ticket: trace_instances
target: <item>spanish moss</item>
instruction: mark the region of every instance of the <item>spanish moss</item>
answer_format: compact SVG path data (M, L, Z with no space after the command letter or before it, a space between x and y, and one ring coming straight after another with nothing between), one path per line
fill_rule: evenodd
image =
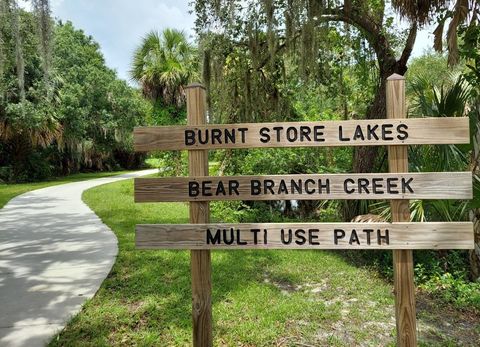
M25 101L25 64L23 54L23 47L20 26L21 26L19 14L20 10L16 1L17 0L10 0L10 10L12 14L12 30L14 34L15 42L15 57L16 65L17 79L19 94L20 101L23 105Z
M45 82L48 83L50 73L51 57L51 43L52 39L51 20L51 13L49 4L49 0L32 0L33 4L34 11L36 16L38 28L38 32L40 47L39 51L41 55Z
M0 0L0 101L2 101L4 97L4 83L3 79L4 73L4 68L6 61L5 53L5 49L4 26L7 21L7 0Z

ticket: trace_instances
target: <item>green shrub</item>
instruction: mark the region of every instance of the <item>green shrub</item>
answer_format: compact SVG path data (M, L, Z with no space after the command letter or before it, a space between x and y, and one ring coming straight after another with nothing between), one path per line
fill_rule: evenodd
M10 165L6 166L4 166L0 167L0 182L10 182L12 177L12 166Z
M437 274L431 277L424 283L419 285L420 288L435 296L452 303L459 308L473 308L480 311L480 283L476 282L468 282L464 279L456 277L450 273L448 273Z

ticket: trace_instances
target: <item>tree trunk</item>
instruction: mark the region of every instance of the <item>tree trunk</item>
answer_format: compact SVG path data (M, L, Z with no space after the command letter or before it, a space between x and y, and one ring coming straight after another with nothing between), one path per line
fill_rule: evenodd
M12 174L13 172L12 181L27 179L29 177L23 177L25 173L27 160L32 151L32 146L28 136L24 134L19 134L15 136L12 142L13 146L12 167Z
M474 223L474 249L469 251L470 270L471 276L473 281L477 281L480 280L480 209L472 210L470 214L472 222Z
M474 281L480 280L480 209L477 208L470 211L470 218L474 225L474 249L469 251L470 270L471 276ZM472 140L473 146L472 160L471 161L473 173L476 175L480 175L480 131L477 126L477 131ZM477 117L476 122L480 121Z
M381 68L381 79L373 101L366 113L366 119L386 119L386 81L388 77L395 73L402 75L407 71L406 62L400 61L395 62L394 57L382 57L377 60L387 66ZM359 146L361 147L354 147L352 171L355 173L369 173L374 171L379 152L379 146ZM357 200L348 200L343 211L344 220L352 220L353 218L361 213L360 208L360 202Z
M288 217L292 217L293 215L293 211L292 204L291 200L285 200L285 207L283 213L284 211L284 215Z

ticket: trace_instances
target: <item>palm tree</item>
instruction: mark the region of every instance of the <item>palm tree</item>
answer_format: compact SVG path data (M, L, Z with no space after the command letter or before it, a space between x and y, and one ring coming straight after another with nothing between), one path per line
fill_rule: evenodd
M143 39L141 45L135 50L131 73L132 78L140 84L143 90L144 95L154 100L162 99L164 104L181 106L184 101L184 86L186 85L196 77L195 54L195 49L188 41L184 32L173 29L165 29L161 34L155 31L148 33Z
M458 117L469 116L471 125L471 145L414 146L409 149L412 171L427 172L462 171L469 168L472 170L474 186L474 195L472 200L457 201L447 200L412 200L410 204L411 216L412 221L422 222L431 220L440 221L447 221L470 220L474 222L475 248L469 252L470 270L472 278L476 281L480 276L480 159L480 122L480 112L474 102L472 90L476 86L468 83L463 76L456 77L452 75L446 86L433 86L422 77L418 77L412 81L412 88L414 95L412 104L410 108L410 114L415 117L440 117L453 116ZM378 214L385 220L389 220L390 207L384 202L377 202L372 205L372 212ZM445 256L448 252L442 251L438 255Z
M421 25L425 24L432 21L432 14L446 8L448 9L438 20L437 26L433 33L434 35L434 49L438 52L443 51L443 35L446 24L448 23L448 29L446 35L446 39L448 54L448 64L452 66L457 64L460 60L458 45L458 39L457 32L459 27L478 23L480 12L480 2L477 0L431 0L427 1L421 0L393 0L392 4L396 11L402 16Z

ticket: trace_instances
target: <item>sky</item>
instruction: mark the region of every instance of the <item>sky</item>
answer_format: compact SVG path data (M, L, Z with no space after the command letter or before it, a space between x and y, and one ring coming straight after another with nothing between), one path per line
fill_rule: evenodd
M194 32L193 28L195 17L188 4L192 0L51 0L51 7L53 16L64 21L71 20L75 27L83 30L87 34L92 36L100 45L108 66L116 70L120 78L130 81L129 70L134 51L141 41L142 37L152 30L162 31L166 27L184 30L187 35L193 39ZM432 46L433 39L430 33L434 29L428 28L419 32L414 48L413 56L420 56L424 50Z
M99 43L108 67L116 70L120 78L130 81L129 70L134 51L140 43L142 38L149 32L153 30L161 31L165 28L175 28L183 31L193 39L194 32L193 28L195 16L189 13L190 9L188 5L189 0L55 0L51 0L51 8L53 16L64 21L70 20L76 28L84 30L86 34L90 35Z

